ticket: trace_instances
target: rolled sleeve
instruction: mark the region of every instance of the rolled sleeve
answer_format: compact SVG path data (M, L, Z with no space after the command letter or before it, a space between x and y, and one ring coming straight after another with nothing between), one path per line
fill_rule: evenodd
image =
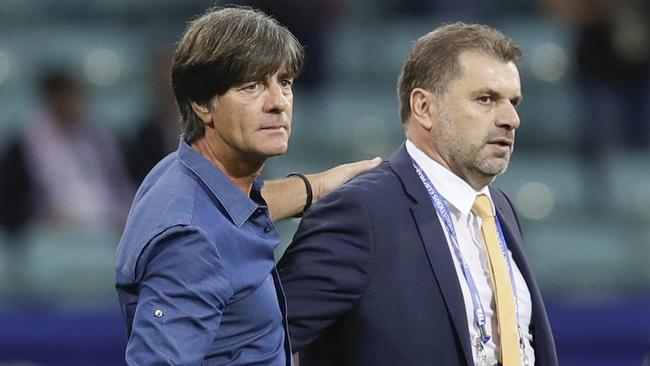
M197 365L202 362L218 330L224 306L233 293L227 269L216 247L201 230L188 226L177 226L167 230L153 240L143 252L139 259L136 272L141 279L138 286L139 298L135 311L126 351L126 360L128 365Z

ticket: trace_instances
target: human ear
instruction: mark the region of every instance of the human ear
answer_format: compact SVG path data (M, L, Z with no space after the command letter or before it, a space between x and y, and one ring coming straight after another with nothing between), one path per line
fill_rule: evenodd
M212 116L211 111L207 104L200 104L196 102L192 101L191 104L193 110L196 115L206 124L211 125L213 121L212 120Z
M433 117L435 114L437 109L434 103L434 97L430 91L420 88L414 88L411 92L409 100L412 119L427 131L432 129L433 125Z

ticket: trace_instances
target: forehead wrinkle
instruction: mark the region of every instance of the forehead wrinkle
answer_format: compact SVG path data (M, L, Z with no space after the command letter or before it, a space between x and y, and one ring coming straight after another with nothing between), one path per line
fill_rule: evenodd
M490 89L510 99L521 96L521 91L519 74L515 64L511 62L503 62L491 56L478 52L468 52L461 54L466 56L460 58L461 74L458 80L464 79L463 82L473 84L479 82L478 90L485 89Z

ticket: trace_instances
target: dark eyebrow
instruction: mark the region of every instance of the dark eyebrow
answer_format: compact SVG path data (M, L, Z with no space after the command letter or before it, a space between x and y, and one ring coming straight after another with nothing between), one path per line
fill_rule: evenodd
M295 77L294 73L289 70L284 70L278 73L278 79L291 79L295 78Z
M275 73L265 76L264 76L257 80L246 80L236 84L232 87L244 87L248 84L253 83L260 83L264 85L267 85L269 81ZM279 70L278 75L278 80L289 79L295 79L295 75L291 71L287 70Z

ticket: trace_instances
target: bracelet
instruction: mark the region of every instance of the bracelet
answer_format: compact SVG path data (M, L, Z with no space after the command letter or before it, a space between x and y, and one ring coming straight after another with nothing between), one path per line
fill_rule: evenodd
M295 172L287 175L287 177L290 177L295 176L299 178L304 182L306 190L306 202L302 211L303 212L301 212L293 216L297 218L302 217L303 213L308 209L309 209L312 203L313 199L313 193L311 184L308 179L304 175L300 173Z

